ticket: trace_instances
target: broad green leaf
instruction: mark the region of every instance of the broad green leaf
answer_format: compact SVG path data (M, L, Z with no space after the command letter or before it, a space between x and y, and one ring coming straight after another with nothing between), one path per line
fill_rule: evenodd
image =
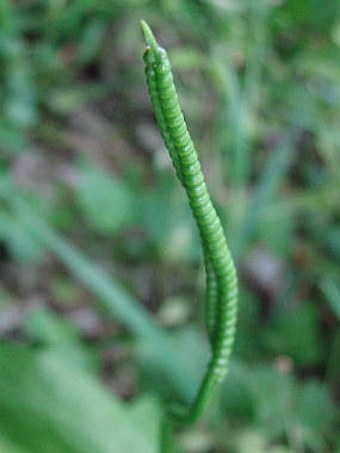
M137 406L124 405L119 401L93 377L57 352L45 350L35 351L23 346L2 344L0 348L0 437L10 444L14 445L20 451L27 453L88 453L120 453L124 451L134 453L156 453L159 445L159 426L160 412L156 403L151 400Z

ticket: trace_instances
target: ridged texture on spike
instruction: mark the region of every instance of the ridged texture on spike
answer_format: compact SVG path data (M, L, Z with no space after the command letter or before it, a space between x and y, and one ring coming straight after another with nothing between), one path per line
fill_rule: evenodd
M154 110L157 122L165 145L168 150L177 175L187 194L193 215L196 221L200 234L204 255L207 286L206 309L206 324L212 351L212 356L196 397L189 410L173 411L172 416L175 423L192 423L199 417L214 393L217 387L223 380L226 374L235 335L237 316L237 280L236 271L227 244L222 225L210 198L195 148L188 131L179 103L174 83L170 64L166 51L158 45L147 23L141 22L147 46L144 54L145 70L149 94Z

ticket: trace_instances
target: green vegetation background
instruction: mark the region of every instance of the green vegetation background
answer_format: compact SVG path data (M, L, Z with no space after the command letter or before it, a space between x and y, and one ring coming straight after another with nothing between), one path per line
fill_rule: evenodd
M177 448L182 452L283 453L339 453L340 343L340 131L340 25L339 2L335 0L153 0L1 0L0 13L0 451L5 453L104 452L158 452L160 422L166 399L191 401L209 355L204 325L204 272L196 229L156 127L144 80L139 20L144 17L152 26L161 44L169 50L182 105L199 152L212 196L224 223L240 276L240 311L238 335L229 374L214 407L195 427L176 433Z

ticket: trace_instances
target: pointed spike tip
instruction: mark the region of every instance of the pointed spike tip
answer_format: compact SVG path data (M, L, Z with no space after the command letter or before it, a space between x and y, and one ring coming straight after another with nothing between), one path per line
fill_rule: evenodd
M150 27L149 26L144 20L141 20L140 23L144 36L144 37L146 44L147 45L154 49L156 49L159 47L157 42Z

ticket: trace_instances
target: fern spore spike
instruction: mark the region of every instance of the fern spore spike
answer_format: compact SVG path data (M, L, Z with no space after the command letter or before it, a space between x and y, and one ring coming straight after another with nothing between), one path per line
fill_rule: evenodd
M200 416L226 374L235 334L237 313L237 276L231 255L229 251L221 222L211 201L198 158L196 150L189 134L179 102L173 79L170 63L165 50L159 46L149 26L143 20L141 24L147 46L144 53L145 70L149 94L155 113L156 118L164 143L168 150L178 178L185 190L188 197L191 209L199 230L204 254L204 260L207 278L206 323L212 351L211 358L197 394L191 406L186 410L182 409L171 411L171 418L173 423L183 424L192 423Z

